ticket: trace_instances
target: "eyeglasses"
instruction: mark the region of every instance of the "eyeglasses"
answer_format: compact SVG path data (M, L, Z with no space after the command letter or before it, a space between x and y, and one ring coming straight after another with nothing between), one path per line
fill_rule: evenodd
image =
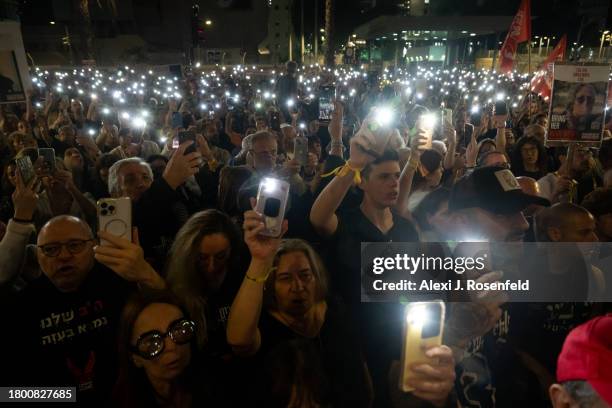
M314 274L309 271L304 271L296 274L286 273L278 274L276 277L276 281L280 283L291 284L295 281L299 280L303 284L307 284L311 282L314 278Z
M70 254L75 255L81 253L86 247L88 242L93 241L93 239L86 240L72 240L64 242L51 243L37 246L40 248L44 255L48 257L57 257L61 252L63 247L67 247L66 248Z
M596 99L592 96L578 96L580 97L576 97L576 101L580 104L584 104L586 100L587 104L594 104L594 99Z
M168 337L177 345L183 345L189 343L195 335L195 322L184 318L181 318L169 324L166 334L155 330L144 333L138 338L135 345L130 345L130 349L141 357L148 360L153 359L161 354L165 347L165 338Z

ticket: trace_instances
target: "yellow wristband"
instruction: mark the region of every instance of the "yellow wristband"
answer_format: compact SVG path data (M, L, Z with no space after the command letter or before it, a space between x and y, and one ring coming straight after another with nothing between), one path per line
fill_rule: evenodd
M258 278L254 278L250 276L247 274L245 274L246 279L250 280L257 283L265 283L269 276L276 268L271 268L265 276Z
M321 177L327 177L332 175L336 175L342 177L348 175L352 171L355 173L353 179L356 184L361 184L361 170L351 167L347 161L344 165L336 168L330 172L322 175Z
M209 163L207 163L210 170L214 172L218 164L218 162L214 159L211 160L207 162Z

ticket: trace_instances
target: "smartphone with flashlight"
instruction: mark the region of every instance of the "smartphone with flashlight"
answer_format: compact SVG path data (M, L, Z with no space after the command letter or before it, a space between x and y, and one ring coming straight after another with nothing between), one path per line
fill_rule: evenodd
M319 96L318 100L319 110L319 121L330 121L332 113L334 109L334 101L336 94L336 88L333 86L322 86L319 90Z
M98 225L99 231L105 231L117 237L132 241L132 207L130 197L122 197L120 198L106 198L100 199L97 203ZM111 243L105 240L101 240L101 245L106 246L112 246Z
M183 126L183 121L182 114L179 112L173 112L172 115L171 121L172 127L173 129L177 129Z
M426 142L423 146L424 149L432 149L433 133L437 117L434 113L428 113L420 116L417 121L417 128L423 131L426 138Z
M297 136L294 142L294 157L298 162L301 166L305 166L308 161L308 139L303 136Z
M502 100L499 100L495 102L495 114L496 116L507 115L508 113L508 108L506 102Z
M179 132L178 133L178 141L179 145L180 145L188 141L193 141L193 142L185 151L185 155L195 152L196 152L196 137L195 132L191 131L181 131Z
M52 148L39 148L38 151L39 157L42 157L44 161L44 169L45 173L49 174L53 174L55 172L56 168L55 150Z
M265 236L274 237L280 236L288 198L290 185L285 181L276 178L266 177L260 183L257 196L257 203L255 209L256 212L263 214L264 218L265 228L260 234Z
M28 185L32 180L35 176L35 171L33 166L32 161L28 155L23 156L15 159L16 164L17 168L20 173L24 185Z
M444 108L441 111L441 122L442 126L453 126L452 113L453 115L452 109Z
M280 131L280 113L278 112L272 112L270 118L270 127L271 129L276 131Z
M471 108L470 115L470 120L471 124L477 127L481 126L482 124L482 111L479 107L475 106Z
M444 327L445 311L445 304L441 301L429 301L425 302L413 302L406 305L403 335L403 344L400 365L399 388L404 392L410 392L415 389L407 384L411 379L419 378L420 374L414 372L411 368L414 364L433 363L435 362L425 354L426 350L432 347L441 345Z

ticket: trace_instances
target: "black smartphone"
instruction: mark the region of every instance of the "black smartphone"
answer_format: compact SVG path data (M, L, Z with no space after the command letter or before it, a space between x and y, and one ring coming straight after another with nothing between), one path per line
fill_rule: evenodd
M473 109L470 114L470 121L472 125L477 126L481 126L482 122L482 110L480 109Z
M173 129L177 129L183 127L183 118L181 113L179 112L173 112L172 115L172 127Z
M185 150L185 155L195 152L196 152L196 137L195 132L191 131L181 131L179 132L178 133L178 137L179 145L184 143L190 140L194 142Z
M508 113L508 109L507 105L505 101L496 101L495 104L495 115L505 115Z
M53 148L39 148L38 153L40 157L43 157L44 161L44 169L45 173L49 174L53 174L56 170L55 151Z
M273 112L271 113L270 124L270 128L276 131L280 131L280 113L278 112Z
M319 110L319 121L330 121L332 113L334 109L334 101L336 93L336 88L333 86L322 86L319 90L319 96L318 100Z

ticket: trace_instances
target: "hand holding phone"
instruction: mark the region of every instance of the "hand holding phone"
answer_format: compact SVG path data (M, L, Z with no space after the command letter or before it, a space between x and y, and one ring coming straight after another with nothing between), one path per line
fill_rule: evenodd
M24 184L28 186L34 178L36 174L31 160L29 156L25 155L14 160L16 161L17 170L19 171Z
M423 146L423 149L427 150L432 148L433 136L433 132L435 125L436 121L436 117L434 113L429 113L420 116L416 124L417 128L424 136L426 140Z
M415 391L415 387L412 384L422 379L425 375L414 370L414 366L418 364L424 364L437 365L436 358L431 356L432 353L428 353L428 349L441 346L444 328L445 310L445 304L441 301L432 301L430 302L413 302L407 305L405 311L404 331L402 353L400 364L399 388L405 392Z
M193 143L189 146L187 147L185 151L185 155L195 152L196 152L196 136L194 131L186 130L188 131L179 131L178 134L178 144L180 145L188 141L192 141Z
M257 196L255 211L264 216L264 229L258 234L271 237L279 237L282 231L282 227L288 199L290 186L288 182L279 179L268 177L264 177L260 183Z
M101 199L97 202L98 218L98 230L103 231L125 240L132 241L132 206L130 197L122 197L120 198L107 198ZM113 246L113 244L107 240L101 239L101 246Z
M301 136L297 136L294 141L294 148L293 157L301 166L305 166L308 161L308 138Z

